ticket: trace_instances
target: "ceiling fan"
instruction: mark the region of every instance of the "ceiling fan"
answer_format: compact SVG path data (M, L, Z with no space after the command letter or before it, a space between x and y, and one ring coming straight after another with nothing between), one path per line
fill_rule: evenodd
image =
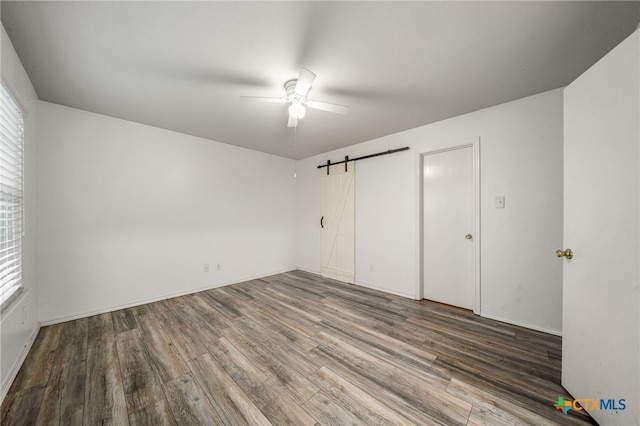
M317 75L307 69L302 68L297 79L293 79L286 82L284 86L286 93L286 97L281 98L271 97L264 97L242 96L239 98L243 101L272 102L279 103L290 103L289 112L288 127L297 127L299 119L303 118L305 114L305 106L311 108L341 114L347 114L350 107L308 99L306 98Z

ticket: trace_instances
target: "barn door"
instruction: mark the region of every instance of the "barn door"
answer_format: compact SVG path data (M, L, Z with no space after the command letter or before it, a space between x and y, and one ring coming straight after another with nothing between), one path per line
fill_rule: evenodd
M321 241L322 245L321 252L321 275L348 283L354 283L355 269L355 230L354 226L355 202L354 171L355 165L354 161L337 165L321 169L322 177L322 198L321 202L322 216L320 225L322 234Z

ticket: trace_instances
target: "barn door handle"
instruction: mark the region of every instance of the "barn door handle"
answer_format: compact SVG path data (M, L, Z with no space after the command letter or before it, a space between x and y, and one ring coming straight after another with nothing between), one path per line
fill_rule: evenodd
M324 228L323 223L324 216L322 216L320 222L321 228Z

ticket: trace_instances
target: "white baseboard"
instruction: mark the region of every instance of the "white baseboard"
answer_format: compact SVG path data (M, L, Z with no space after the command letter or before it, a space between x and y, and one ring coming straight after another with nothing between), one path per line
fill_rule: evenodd
M41 327L41 323L36 323L36 325L30 334L20 355L16 360L13 365L9 372L8 376L3 378L4 380L0 389L0 404L2 403L15 379L29 352Z
M281 273L292 271L296 269L288 269L263 275L245 278L189 290L182 292L172 293L120 305L110 306L97 310L80 313L72 315L50 319L42 321L41 325L46 326L74 320L88 317L105 313L133 307L181 296L187 295L225 286L267 277Z
M415 294L411 293L406 293L393 290L368 284L356 281L356 285L379 291L390 294L410 299L415 300Z
M400 292L381 287L370 285L356 280L355 285L371 289L398 296L411 299L416 301L415 294ZM299 267L297 269L301 271L313 274L318 276L322 276L320 272Z
M312 274L316 275L321 276L320 271L318 270L314 270L298 267L297 266L297 270L298 270Z
M486 318L506 323L526 328L533 330L542 332L562 337L562 331L543 327L522 322L509 319L502 318L497 316L481 313L480 316Z

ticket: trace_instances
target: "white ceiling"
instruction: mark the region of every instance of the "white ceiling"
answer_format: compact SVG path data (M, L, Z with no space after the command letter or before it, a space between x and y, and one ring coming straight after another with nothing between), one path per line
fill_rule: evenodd
M47 101L287 157L303 158L566 85L634 31L640 21L640 2L297 2L129 2L45 2L3 0L0 9L3 23L41 100ZM309 109L297 130L297 144L294 148L294 129L288 128L286 104L239 102L239 96L284 96L283 82L297 77L300 67L306 67L318 75L310 94L312 99L351 106L351 112L345 116Z

